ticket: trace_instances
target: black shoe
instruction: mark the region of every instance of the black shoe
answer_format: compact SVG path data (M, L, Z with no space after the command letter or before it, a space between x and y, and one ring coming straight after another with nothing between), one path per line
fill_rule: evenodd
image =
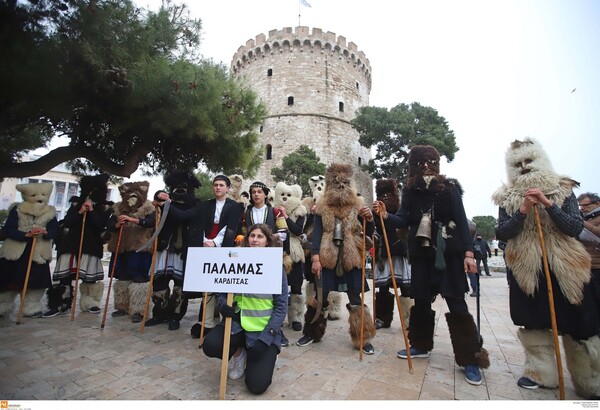
M94 306L90 308L89 307L88 312L95 314L99 314L101 311L102 310L98 307Z
M145 327L150 327L165 323L168 321L165 319L160 319L152 318L145 321Z
M119 309L111 313L111 316L114 317L120 317L128 315L126 314L128 313L124 311Z
M143 319L143 315L142 315L139 313L135 313L132 317L131 322L134 323L140 323Z
M539 388L539 384L532 380L526 377L521 377L517 382L518 386L524 388L534 390L532 389L537 389Z
M476 297L479 295L475 292L472 292L470 295L470 297Z
M366 343L362 348L363 353L367 354L368 355L373 355L375 352L374 348L371 343Z
M489 273L486 273L486 276L493 276Z
M299 322L296 321L292 322L292 329L295 331L301 331L302 329L302 324Z
M168 322L168 329L171 330L176 330L180 328L180 324L179 320L175 319L170 319Z
M335 317L330 314L327 315L327 320L332 321L340 320L339 319L339 317Z
M199 323L195 323L190 330L191 337L194 339L198 339L200 338L201 328L201 324ZM205 327L204 330L204 335L202 336L206 337L206 335L214 328L209 328Z
M58 309L52 309L48 311L44 313L43 313L42 317L44 318L48 318L58 316L60 313Z
M382 320L378 318L376 320L376 329L386 328L390 328L391 326L391 324L387 324Z
M25 315L25 317L34 318L41 318L43 317L43 313L40 311L36 312L35 312L30 315Z
M305 335L297 341L296 345L302 347L308 346L309 345L315 341L316 340L306 335Z

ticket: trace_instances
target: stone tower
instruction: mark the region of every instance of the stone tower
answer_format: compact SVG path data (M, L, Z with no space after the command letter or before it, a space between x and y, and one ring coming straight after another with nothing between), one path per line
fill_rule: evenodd
M260 129L260 142L265 147L264 160L255 178L271 186L275 185L270 170L280 165L283 158L301 145L307 145L313 149L323 163L346 162L354 166L357 191L364 195L367 206L372 203L373 182L371 177L360 169L360 165L368 162L371 157L369 149L361 146L358 141L359 135L350 123L359 108L368 105L371 86L371 69L369 61L353 42L347 43L345 37L316 28L300 26L294 30L290 27L269 31L268 37L263 34L258 35L239 48L233 57L231 65L232 75L255 91L266 105L268 114Z

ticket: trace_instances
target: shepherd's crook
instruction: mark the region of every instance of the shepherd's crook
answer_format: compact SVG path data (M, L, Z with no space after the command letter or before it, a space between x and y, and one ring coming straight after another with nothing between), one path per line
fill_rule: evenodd
M224 336L223 349L222 362L220 382L219 399L224 400L225 398L226 386L228 367L230 344L232 321L232 317L225 317L225 324ZM227 293L227 300L226 304L229 306L233 306L233 293Z
M410 352L410 347L406 331L406 325L405 327L404 317L398 293L398 288L395 279L395 273L393 267L392 257L385 227L385 225L382 213L380 211L379 215L381 224L388 257L391 278L394 289L395 297L399 313L402 330L405 343L409 368L409 372L412 374L413 373L412 360Z
M153 249L153 253L150 271L150 278L145 308L143 317L140 328L140 333L144 333L146 319L149 308L151 296L152 295L153 283L157 253L158 239L158 235L154 241ZM158 227L159 219L159 209L157 206L155 209L155 229L159 228ZM168 254L168 249L164 252ZM167 263L165 263L165 270L167 266Z
M101 325L101 330L104 329L108 307L111 288L114 275L116 266L117 259L119 251L124 225L124 224L120 226L119 234L116 249L114 254L114 258L113 265L111 271L108 289L107 291L106 302Z
M365 276L366 254L366 220L363 216L362 221L363 238L362 249L362 263L361 292L361 311L360 334L360 348L359 361L362 361L363 349L364 325L364 295L365 291L364 287L365 281Z
M533 209L537 226L542 252L544 270L547 284L550 310L551 322L554 340L555 355L559 380L559 395L561 401L565 399L564 383L560 350L558 335L556 316L555 312L554 301L551 278L549 269L547 252L543 235L540 219L539 212L536 204Z
M376 283L375 270L376 262L375 253L376 255L375 248L375 233L374 231L372 236L373 250L373 256L371 262L372 279L373 293L373 321L376 328L376 291L375 293L376 287Z
M20 306L17 320L16 324L20 324L20 321L26 295L29 278L31 269L34 250L35 250L37 235L32 236L32 243L25 279L21 296Z
M86 223L87 213L87 209L83 214L82 225L81 230L79 247L76 272L75 280L75 284L71 309L71 319L73 322L76 306L77 294L78 286L79 274L81 263L82 248L83 244L85 227Z

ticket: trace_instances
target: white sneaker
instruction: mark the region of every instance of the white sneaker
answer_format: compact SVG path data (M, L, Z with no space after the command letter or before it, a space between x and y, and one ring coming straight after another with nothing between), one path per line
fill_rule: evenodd
M237 357L233 356L228 365L229 373L229 379L236 380L240 378L244 375L247 357L246 349L242 349L241 354Z

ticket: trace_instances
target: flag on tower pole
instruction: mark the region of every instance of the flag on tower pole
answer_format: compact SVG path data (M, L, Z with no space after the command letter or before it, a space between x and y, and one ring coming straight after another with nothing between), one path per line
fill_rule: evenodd
M300 0L301 4L307 7L311 8L311 5L305 0Z

